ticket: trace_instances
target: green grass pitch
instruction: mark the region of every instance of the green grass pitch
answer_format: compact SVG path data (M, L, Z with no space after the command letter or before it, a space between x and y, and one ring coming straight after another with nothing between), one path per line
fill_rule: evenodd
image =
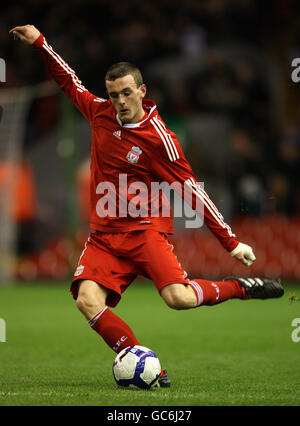
M0 287L0 317L6 321L6 342L0 342L0 405L46 405L153 406L246 405L300 405L300 343L292 340L292 320L300 317L300 301L291 302L289 297L300 298L300 285L286 286L284 298L268 300L231 300L219 305L183 311L175 311L168 308L161 299L152 283L136 281L127 291L114 312L127 321L142 344L149 347L158 354L163 368L167 369L172 381L171 389L156 388L146 391L131 389L118 389L112 376L112 363L115 355L89 326L77 309L69 291L69 283L41 283L19 284L12 287Z

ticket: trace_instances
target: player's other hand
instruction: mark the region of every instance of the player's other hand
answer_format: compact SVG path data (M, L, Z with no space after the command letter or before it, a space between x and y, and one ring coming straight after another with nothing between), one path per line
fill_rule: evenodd
M238 246L230 253L231 255L232 256L239 260L246 266L251 266L255 260L256 259L252 249L249 245L239 242Z
M39 36L40 32L37 28L32 25L25 25L23 26L17 26L10 30L9 33L13 35L15 40L20 40L30 45L34 43Z

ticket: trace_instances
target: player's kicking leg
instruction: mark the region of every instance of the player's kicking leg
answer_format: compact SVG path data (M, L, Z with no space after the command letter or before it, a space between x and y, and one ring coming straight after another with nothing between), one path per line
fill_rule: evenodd
M236 279L241 286L245 289L245 294L246 298L256 298L260 299L275 298L283 296L284 290L280 282L270 278L266 277L258 278L260 277L250 278L241 278L232 276L234 277L229 277L224 279L224 281L233 280L231 279Z
M161 291L161 295L168 306L174 309L188 309L203 305L215 305L234 298L247 299L257 298L262 299L281 297L284 293L282 285L277 281L267 277L257 278L249 278L229 277L221 281L211 281L199 279L189 280L188 284L176 283L165 286Z
M268 278L249 278L229 277L221 281L211 281L199 279L189 280L189 283L176 283L167 285L161 289L161 295L168 306L178 310L194 308L203 305L214 305L233 298L246 299L256 298L263 299L281 297L284 293L283 287L278 281ZM169 381L167 374L161 377L162 382L165 378L167 384Z

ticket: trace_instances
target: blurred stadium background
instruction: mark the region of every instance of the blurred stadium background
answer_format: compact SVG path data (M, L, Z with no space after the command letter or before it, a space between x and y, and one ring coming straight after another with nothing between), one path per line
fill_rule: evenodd
M218 242L205 228L187 230L176 218L174 241L177 256L190 275L214 278L235 274L271 275L294 281L300 279L300 193L299 189L300 151L300 85L291 80L291 59L300 56L300 4L295 0L254 1L248 0L162 0L158 2L91 0L75 0L69 3L51 1L27 0L18 5L11 1L1 5L0 56L6 61L6 82L0 84L0 104L3 110L0 131L0 281L17 280L65 279L71 277L88 233L88 194L90 139L90 125L56 87L49 77L39 53L30 47L16 43L8 35L8 30L17 25L34 24L75 71L89 91L106 98L103 78L108 65L121 60L131 61L141 68L148 88L148 97L156 100L161 115L169 127L176 132L194 172L240 240L253 246L257 259L250 272L225 254Z

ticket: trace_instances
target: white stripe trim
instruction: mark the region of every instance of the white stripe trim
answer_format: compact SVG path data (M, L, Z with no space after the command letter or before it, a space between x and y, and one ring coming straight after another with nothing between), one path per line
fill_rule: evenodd
M175 144L171 136L167 131L166 133L166 127L163 122L159 120L157 116L155 117L153 117L153 118L158 125L161 130L167 138L169 141L169 142L171 149L173 152L175 160L177 160L179 159L179 155Z
M209 206L206 202L205 198L196 190L195 185L195 184L190 182L190 179L189 179L185 181L185 183L197 197L201 200L204 205L205 206L206 206L213 216L218 223L222 224L222 228L223 226L223 225L220 221L218 217L216 216L214 212Z
M196 294L197 300L197 306L200 306L203 302L204 297L203 296L203 292L201 287L197 282L190 280L189 279L189 283L194 290Z
M225 224L220 214L209 198L205 192L201 192L197 189L198 185L194 185L196 184L190 179L186 179L185 183L192 191L202 202L204 205L210 212L216 221L223 229L227 229L229 235L234 237L235 235L233 234L229 225Z
M221 221L223 222L224 226L226 226L225 222L223 217L207 194L201 186L192 178L190 178L191 183L194 185L195 185L195 190L196 190L201 194L202 194L204 198L206 198L212 209L214 209L215 213L219 216Z
M49 44L45 38L44 37L43 45L47 47L52 52L54 56L56 56L59 61L64 63L65 67L68 68L68 69L70 73L75 73L75 71L63 60L57 52L56 53L50 44Z
M167 137L168 137L170 142L172 145L175 152L175 156L176 156L175 160L179 159L180 157L176 146L170 134L167 133Z
M52 48L48 46L45 41L43 46L48 53L53 57L66 72L70 75L72 79L74 84L79 92L81 92L86 91L85 87L81 84L81 82L75 74L75 72L63 61L61 57L54 52Z
M49 53L53 52L52 53L53 55L56 59L67 72L71 75L73 80L76 85L85 91L86 90L84 86L82 85L80 80L79 79L76 75L74 70L68 65L58 53L53 50L52 46L49 45L46 40L44 40L44 44L47 46L50 51Z
M207 194L201 187L197 182L196 183L192 177L190 180L191 184L195 187L195 191L198 191L200 195L201 195L206 199L212 210L214 210L215 214L219 217L221 223L222 222L223 224L225 228L226 226L223 216L220 213L217 208L214 204L210 199Z
M92 101L97 102L106 102L106 99L102 98L96 98Z
M89 239L85 242L85 246L80 256L78 263L79 266L80 264L81 259L85 252L87 248L87 243L90 242L90 237L87 238Z
M174 162L176 160L176 156L174 152L174 150L172 144L169 139L167 134L161 123L158 121L157 117L154 117L153 119L157 125L161 132L164 137L164 138L168 145Z
M108 308L107 305L106 307L92 317L88 322L89 325L92 326L93 326L102 315Z
M167 142L157 126L153 120L151 119L150 121L151 123L154 127L161 138L163 142L168 155L170 161L173 162L174 160L170 152Z
M44 38L43 46L46 51L53 57L66 72L70 75L72 79L74 84L77 86L77 90L80 92L86 91L86 89L81 83L81 82L76 75L74 71L68 65L52 48L46 41Z
M195 190L206 199L211 208L219 218L220 219L220 223L222 223L224 228L226 228L231 236L236 236L232 233L231 229L228 224L225 223L223 217L207 194L203 189L193 178L190 178L191 183L195 186Z
M154 117L153 120L155 120L155 121L164 135L169 145L170 149L172 152L174 160L175 161L180 158L176 147L175 144L170 135L166 132L162 122L156 117Z
M175 161L179 159L179 155L175 145L173 141L170 136L164 130L160 124L156 119L156 117L155 117L149 121L151 122L151 123L155 128L157 132L161 138L163 142L169 158L171 162Z

